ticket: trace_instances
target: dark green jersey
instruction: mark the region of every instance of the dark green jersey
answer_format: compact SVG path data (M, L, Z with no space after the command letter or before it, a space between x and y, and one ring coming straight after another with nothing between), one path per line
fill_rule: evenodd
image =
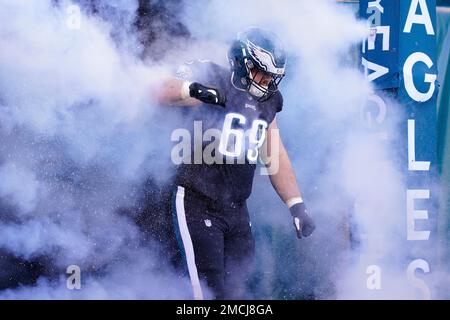
M233 202L239 202L248 198L251 192L253 179L260 148L265 140L268 127L275 117L276 113L282 110L283 100L281 95L278 91L268 100L261 102L256 101L248 92L235 88L232 83L230 71L214 63L197 61L183 65L178 72L178 76L189 81L194 81L210 87L214 87L226 94L227 100L225 107L208 104L202 104L196 107L188 108L186 116L186 127L197 140L193 145L191 155L185 163L179 165L177 177L177 183L195 191L219 203L227 204Z

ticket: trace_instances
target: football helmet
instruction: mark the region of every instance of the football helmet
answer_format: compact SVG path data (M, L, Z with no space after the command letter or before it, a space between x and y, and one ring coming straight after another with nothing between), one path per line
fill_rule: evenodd
M269 99L272 95L278 91L278 85L285 75L286 61L286 54L280 41L275 34L260 28L252 27L243 32L238 34L237 38L232 44L227 55L232 71L231 81L234 87L239 90L247 91L259 101L263 101Z

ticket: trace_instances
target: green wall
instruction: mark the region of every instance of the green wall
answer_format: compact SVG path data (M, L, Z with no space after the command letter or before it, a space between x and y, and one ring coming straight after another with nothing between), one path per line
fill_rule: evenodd
M438 7L437 12L437 42L438 64L438 80L440 84L440 90L438 98L438 157L442 188L439 215L439 228L441 243L441 252L444 258L450 258L450 138L450 117L449 111L450 107L450 28L450 7Z

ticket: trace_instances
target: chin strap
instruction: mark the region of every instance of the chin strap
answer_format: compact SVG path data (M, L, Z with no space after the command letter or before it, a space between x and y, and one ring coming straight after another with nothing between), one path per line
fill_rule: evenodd
M265 93L260 86L259 86L254 82L252 82L249 88L249 93L259 98L263 97L265 94Z

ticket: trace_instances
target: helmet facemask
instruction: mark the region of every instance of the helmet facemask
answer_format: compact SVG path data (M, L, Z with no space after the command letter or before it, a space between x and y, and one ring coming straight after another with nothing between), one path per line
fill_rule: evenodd
M248 76L246 77L247 87L247 91L259 101L261 102L267 100L274 94L278 91L278 86L285 74L275 74L262 70L256 66L250 59L246 59L245 64L247 71ZM262 81L268 77L270 77L270 81Z

